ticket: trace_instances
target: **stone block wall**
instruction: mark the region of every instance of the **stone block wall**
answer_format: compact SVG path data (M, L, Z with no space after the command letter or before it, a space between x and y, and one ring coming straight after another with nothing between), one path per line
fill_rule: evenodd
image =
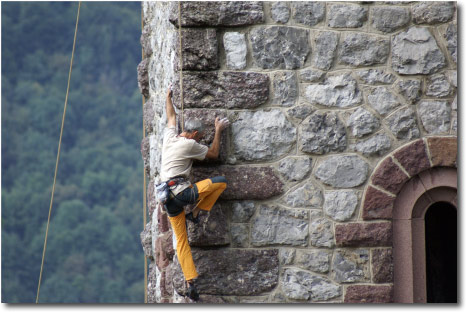
M200 226L188 225L189 238L199 275L198 283L202 302L223 303L280 302L391 302L393 298L393 279L391 206L398 191L407 179L420 171L442 163L426 146L428 136L437 139L457 136L457 2L228 2L181 2L184 116L202 119L209 126L203 144L210 144L213 138L213 122L216 116L229 118L232 126L223 134L220 159L215 162L197 162L193 170L193 181L223 174L229 182L228 187L210 214L202 213ZM149 178L147 197L151 220L141 236L145 253L151 260L148 286L149 302L190 302L183 297L183 277L176 258L173 235L166 214L156 203L153 186L159 181L162 135L166 123L164 106L168 84L173 84L173 102L181 116L179 71L178 2L143 2L144 26L141 42L145 55L138 68L139 86L147 101L143 109L147 135L141 146L146 171ZM410 150L420 150L423 157L414 161L408 157Z

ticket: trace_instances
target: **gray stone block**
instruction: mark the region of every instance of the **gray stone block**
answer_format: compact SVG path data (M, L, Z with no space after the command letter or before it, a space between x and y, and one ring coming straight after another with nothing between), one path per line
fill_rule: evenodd
M278 170L286 180L293 182L297 181L301 181L311 171L312 167L312 159L309 157L287 157L279 162Z
M330 267L330 263L331 253L327 251L317 250L298 250L296 254L296 264L300 267L304 269L319 273L327 273Z
M326 301L341 296L342 292L342 287L321 276L315 275L300 269L288 268L284 270L281 280L282 289L285 296L289 299L294 300L317 301Z
M320 32L315 39L315 45L316 49L313 57L313 61L316 67L323 70L328 70L332 67L333 61L335 57L336 52L338 43L338 34L335 32Z
M446 39L447 43L447 48L454 62L457 63L457 25L455 24L450 24L446 30L444 37Z
M356 33L352 32L341 36L340 41L340 49L338 55L338 63L341 64L353 66L367 66L386 63L390 50L390 41L384 37L365 34L366 33Z
M421 98L422 92L422 85L421 80L417 79L405 79L403 80L399 80L397 84L397 88L399 93L400 94L407 100L411 103L415 103L416 102Z
M413 22L416 24L430 24L443 23L448 21L452 19L455 11L455 2L451 1L436 1L428 2L424 1L416 4L412 7L413 17Z
M291 117L298 120L300 122L306 118L312 113L316 110L315 108L310 105L299 105L287 110L287 114Z
M347 124L353 135L354 136L359 138L374 132L380 127L380 123L379 119L365 109L360 107L350 115Z
M327 215L336 221L346 221L351 219L358 205L358 197L356 191L352 190L339 190L337 191L326 191L324 194L325 199L324 208L323 208L326 215Z
M232 222L243 223L249 222L249 220L254 213L256 208L255 209L255 204L252 202L243 201L239 202L233 203L232 208L232 216L231 220Z
M279 252L280 263L283 265L289 265L293 263L295 258L296 252L296 250L291 248L281 248Z
M274 21L278 23L287 23L289 19L290 15L290 10L286 3L281 1L279 2L273 2L271 8L271 16Z
M309 26L314 26L323 20L325 16L325 3L321 2L313 1L292 1L291 5L293 9L293 18L295 22Z
M446 62L445 57L428 29L420 27L412 27L392 37L392 66L394 70L400 74L410 75L421 74L431 74L436 72L446 66Z
M417 125L415 113L411 108L402 108L386 118L385 122L390 130L395 136L397 138L403 140L411 140L420 136L420 133Z
M335 156L330 156L323 160L318 166L315 172L315 176L326 184L338 188L356 187L364 183L368 176L369 166L361 157L354 155L339 155Z
M378 112L382 116L386 115L392 111L392 110L400 105L400 103L395 94L391 92L385 87L377 87L372 89L370 93L367 98L370 106Z
M311 222L310 229L310 241L312 246L317 247L324 247L331 248L335 246L334 231L332 222L324 218L317 217Z
M377 134L365 140L358 141L358 142L350 146L351 150L359 152L366 156L378 155L379 156L383 155L391 148L391 143L390 139L387 135L383 134Z
M266 102L268 98L269 88L269 80L268 75L251 72L183 72L183 86L184 108L226 108L230 109L237 108L252 108L257 107ZM177 79L173 87L173 102L178 109L181 109L180 100L180 95L179 82Z
M244 112L239 112L237 120L231 124L232 140L235 156L239 159L250 161L261 161L275 159L289 152L296 140L296 129L280 110L275 109L270 111Z
M188 221L187 224L188 241L191 246L222 246L230 244L229 226L227 220L227 212L230 206L224 203L217 202L209 212L201 210L199 213L199 217L200 221L198 225Z
M386 33L390 33L395 31L409 24L410 20L410 11L408 8L389 6L390 7L383 6L371 8L371 24L373 28L382 32Z
M451 108L447 101L421 101L419 105L418 113L424 128L429 134L437 134L446 133L450 130L450 126Z
M308 68L299 71L299 78L301 82L315 82L319 81L324 77L325 73L324 71Z
M284 204L290 207L297 208L322 208L323 197L321 189L313 184L312 182L308 181L307 182L293 189L286 194L283 199Z
M226 56L226 62L227 68L232 69L237 69L237 70L246 68L246 63L247 47L246 42L245 35L238 32L226 32L224 35L223 40Z
M350 73L340 74L341 75L328 76L322 84L312 84L305 87L304 94L305 99L314 104L319 104L324 106L344 108L354 106L360 104L362 101L362 93L358 87L356 80L352 77Z
M392 74L380 69L367 69L369 70L364 70L356 71L356 74L364 83L372 85L381 84L391 84L395 81L396 77Z
M230 229L231 237L232 247L248 247L249 245L249 225L245 224L232 224Z
M262 205L252 224L251 235L251 244L254 246L281 245L296 246L307 246L307 242L309 234L309 213L307 210L293 209L283 209L273 206L268 206Z
M273 104L285 107L289 107L294 105L296 100L298 97L298 90L296 74L295 72L285 72L281 71L274 74L272 79L273 83L273 95L272 102Z
M275 288L278 282L278 270L279 266L278 249L259 250L243 249L215 249L211 250L193 249L192 252L194 262L199 275L196 281L196 285L200 294L205 295L233 295L237 296L256 295L270 291ZM172 264L173 272L173 284L177 292L180 294L184 293L185 281L176 256L176 261Z
M318 111L312 115L305 121L303 123L301 127L301 133L298 144L301 151L316 154L324 154L330 152L340 152L346 150L346 131L344 125L334 112L322 112Z
M368 10L362 6L358 5L350 4L329 4L329 11L327 17L327 22L329 27L336 28L357 28L363 26L364 22L367 21L367 16Z
M361 282L370 281L370 275L369 250L365 249L358 249L356 250L336 250L334 258L332 264L332 270L331 274L333 279L338 282L342 283L357 282Z
M442 73L443 74L439 74L433 75L428 77L426 84L426 90L425 95L440 98L449 96L453 93L453 89L446 75Z
M284 26L273 26L271 27L259 27L251 29L249 37L252 47L252 55L256 65L264 69L295 69L303 67L305 61L308 55L311 51L309 41L309 31L304 29Z
M185 2L181 2L181 24L183 27L188 26L237 26L257 24L264 22L264 15L262 2L256 1L213 1L209 2L199 1L189 1ZM170 13L169 19L177 28L179 16L177 2L173 2Z
M183 70L210 70L219 68L218 55L217 37L215 29L182 29L182 42ZM179 49L176 49L177 56L179 59ZM177 65L180 61L176 61ZM177 43L179 40L177 36Z

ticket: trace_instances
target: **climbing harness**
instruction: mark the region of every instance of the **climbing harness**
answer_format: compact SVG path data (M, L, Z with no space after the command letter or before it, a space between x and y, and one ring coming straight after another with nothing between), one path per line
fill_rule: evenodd
M67 107L67 103L69 92L73 61L77 34L81 1L79 1L76 22L74 38L70 66L66 94L62 119L59 141L58 148L55 170L52 191L47 224L45 237L43 251L42 260L39 279L36 299L36 303L38 303L42 276L46 249L47 243L47 239L49 227L52 208L56 181L57 172L60 155L61 144L63 131L66 112Z

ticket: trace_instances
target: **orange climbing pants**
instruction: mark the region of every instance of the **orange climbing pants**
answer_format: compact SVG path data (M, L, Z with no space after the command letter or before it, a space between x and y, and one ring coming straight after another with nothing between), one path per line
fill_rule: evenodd
M185 213L183 209L179 214L173 217L169 216L169 220L176 237L176 249L179 262L186 280L190 280L196 278L198 274L195 267L187 235ZM227 187L226 179L223 177L215 177L215 178L203 180L196 183L193 188L189 188L179 194L183 198L191 198L197 201L197 207L206 211L210 211L221 194ZM188 201L184 201L185 205L191 203ZM189 192L192 192L194 196L190 196ZM182 200L179 204L182 204Z

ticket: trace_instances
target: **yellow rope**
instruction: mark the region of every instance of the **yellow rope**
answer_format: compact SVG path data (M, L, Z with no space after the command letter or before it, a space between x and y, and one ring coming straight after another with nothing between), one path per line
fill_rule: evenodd
M146 175L144 165L143 168L143 179L144 183L143 188L143 228L145 231L146 223L147 223L146 218ZM147 284L148 280L147 279L147 258L144 253L144 303L148 303ZM141 4L141 31L143 31L144 25L143 7ZM142 95L142 103L143 115L144 113L145 97L146 96ZM143 118L143 140L145 137L145 126L144 115ZM144 59L144 49L142 46L142 59Z
M60 154L62 136L63 132L65 118L69 91L74 55L76 40L78 25L81 2L80 0L78 7L73 45L72 54L70 65L68 80L67 88L63 113L61 127L57 156L54 176L53 185L50 204L47 224L45 237L43 251L42 260L39 279L36 299L36 303L38 303L42 276L44 262L47 243L47 239L49 227L53 201L56 181L57 172Z
M179 17L178 15L179 33L179 43L180 51L179 55L180 63L180 98L182 110L181 118L182 118L181 122L182 132L184 132L184 110L183 91L183 87L182 68L183 64L182 63L182 44L181 23L181 1L179 1L178 5L178 9Z

